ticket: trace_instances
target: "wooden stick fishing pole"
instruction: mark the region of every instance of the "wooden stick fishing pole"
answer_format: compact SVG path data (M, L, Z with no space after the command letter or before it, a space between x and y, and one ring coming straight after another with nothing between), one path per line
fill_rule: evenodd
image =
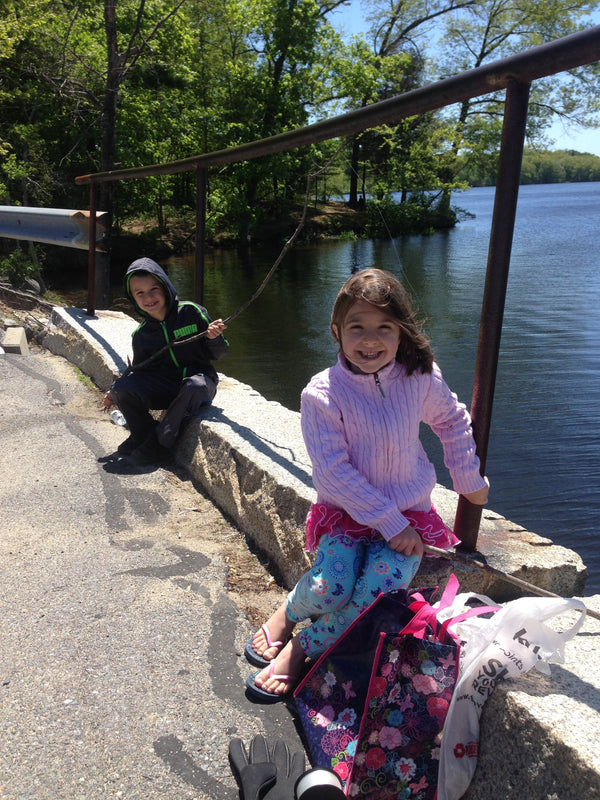
M515 585L535 595L557 598L562 596L547 590L508 574L481 561L473 558L468 554L452 550L445 550L429 545L424 545L424 553L434 555L449 560L456 561L469 567L479 569L504 581ZM600 613L592 610L586 607L587 614L596 619L600 619Z
M345 141L342 141L336 151L323 167L308 175L302 214L299 222L291 237L287 241L259 287L249 299L239 308L223 321L226 326L244 311L260 296L288 251L291 247L305 224L310 196L310 189L315 178L329 167L343 146ZM143 361L135 365L130 364L122 374L122 378L137 369L143 369L169 349L184 344L188 344L205 337L207 330L197 334L168 343Z

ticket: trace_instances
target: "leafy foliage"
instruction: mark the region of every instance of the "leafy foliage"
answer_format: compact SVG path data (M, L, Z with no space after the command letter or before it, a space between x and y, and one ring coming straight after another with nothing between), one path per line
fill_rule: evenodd
M365 36L345 42L328 22L341 0L5 0L0 27L0 195L3 203L63 207L87 207L87 190L74 185L75 175L176 160L264 138L346 110L355 109L576 30L596 3L562 0L365 0L369 28ZM454 187L494 180L503 99L493 94L443 113L430 113L395 126L369 130L347 142L332 170L335 180L323 176L319 191L349 192L353 203L369 201L369 231L376 231L382 203L398 232L454 223L448 199ZM330 158L339 143L330 142L214 170L209 175L208 233L227 227L241 240L251 239L265 223L284 217L304 195L307 175ZM194 172L104 185L99 207L112 212L117 227L129 219L153 219L159 229L167 229L172 214L191 218L197 200ZM543 135L552 114L592 125L599 109L597 66L534 87L529 127L532 141L544 144ZM538 153L524 159L524 181L599 179L594 159ZM400 192L400 203L390 202L394 192ZM427 52L442 54L435 64Z
M27 278L37 277L38 273L38 268L33 261L30 255L25 252L21 247L18 247L5 257L0 259L0 274L7 275L11 284L19 289Z
M441 56L434 63L436 77L445 77L469 70L573 33L590 25L590 13L598 4L581 0L477 0L447 19L440 45ZM535 82L532 87L528 117L528 136L532 143L543 143L543 133L556 116L580 125L589 125L596 117L599 109L597 65ZM480 167L499 147L503 108L503 92L464 101L459 107L448 110L448 116L455 129L453 146L456 154L471 154Z
M524 153L521 175L521 184L536 184L591 181L600 181L600 157L589 154L577 153L573 151L558 151L554 152L529 150Z
M580 153L568 150L552 151L525 148L521 170L521 184L538 184L572 182L600 181L600 157L587 153ZM495 184L497 167L497 155L486 160L475 161L471 158L459 159L459 175L469 186L490 186Z

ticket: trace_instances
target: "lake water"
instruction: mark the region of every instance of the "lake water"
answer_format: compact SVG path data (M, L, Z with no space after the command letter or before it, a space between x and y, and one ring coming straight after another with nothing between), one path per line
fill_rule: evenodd
M580 553L590 572L585 593L600 593L600 551L598 538L600 502L600 183L521 186L519 197L486 471L492 484L489 506L522 526ZM337 352L328 330L330 310L339 287L356 268L375 265L395 273L409 290L420 312L446 380L463 401L470 406L494 194L493 188L476 188L455 196L455 204L476 216L463 220L455 229L425 237L404 237L388 241L325 242L295 249L287 255L264 292L227 330L232 350L218 366L221 371L255 387L262 395L297 411L301 390L312 375L332 363ZM255 292L279 253L251 252L242 261L235 251L211 251L206 258L205 304L213 317L231 315ZM172 259L168 270L182 296L192 297L193 257ZM439 482L451 486L436 438L426 431L423 440L437 468Z

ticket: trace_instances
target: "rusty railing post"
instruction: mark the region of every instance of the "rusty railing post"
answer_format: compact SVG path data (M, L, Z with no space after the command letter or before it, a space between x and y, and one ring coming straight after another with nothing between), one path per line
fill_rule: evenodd
M88 258L88 289L87 314L92 317L95 313L95 288L96 266L96 224L97 202L97 188L96 184L93 180L90 184L90 206L89 229Z
M197 173L196 227L195 269L194 290L194 300L204 306L205 248L206 224L207 190L207 169L199 167Z
M530 85L512 80L507 87L501 145L484 291L471 409L473 428L482 474L485 470L504 309L520 177ZM461 496L458 503L454 527L457 537L461 539L461 549L472 551L476 548L482 508L474 505Z

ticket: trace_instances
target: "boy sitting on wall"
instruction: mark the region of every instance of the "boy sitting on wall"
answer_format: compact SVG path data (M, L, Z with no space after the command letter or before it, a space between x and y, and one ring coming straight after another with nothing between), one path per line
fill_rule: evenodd
M130 264L125 277L125 291L137 310L145 319L133 333L132 341L133 355L132 370L117 378L103 399L106 408L116 404L124 416L130 431L129 437L116 449L133 466L158 464L165 460L176 441L184 418L194 415L204 406L211 403L216 393L218 376L211 362L225 355L230 346L223 335L226 326L221 319L211 320L205 308L192 302L178 300L175 288L162 268L150 258L143 257ZM161 422L157 423L150 413L151 409L167 409ZM188 344L184 340L205 331L206 335ZM142 365L162 349L166 351ZM165 349L165 344L181 342Z

